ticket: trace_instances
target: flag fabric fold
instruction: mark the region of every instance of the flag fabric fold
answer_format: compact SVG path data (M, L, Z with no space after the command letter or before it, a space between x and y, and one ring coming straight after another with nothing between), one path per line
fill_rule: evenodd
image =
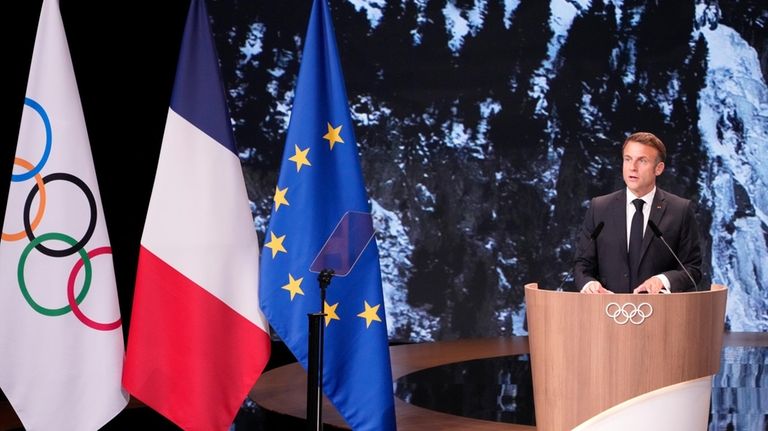
M320 311L320 294L317 280L318 274L310 268L321 250L340 246L344 248L336 257L320 256L317 262L344 261L354 265L345 277L336 276L330 281L325 306L324 391L353 430L395 430L394 401L383 294L376 241L365 237L373 229L356 227L364 219L371 225L370 206L364 185L330 13L325 0L314 0L309 22L279 177L274 196L274 205L261 256L261 304L270 324L303 366L307 369L307 314ZM351 232L350 237L339 240L331 234L339 229ZM346 259L352 249L361 255ZM359 217L360 213L368 213L367 219Z
M259 245L251 214L241 165L236 151L215 49L204 0L192 0L188 14L160 156L141 243L123 383L131 394L186 430L225 430L229 428L240 406L266 365L270 347L268 326L259 306Z
M129 397L121 387L124 346L119 306L110 245L77 84L57 0L44 0L42 7L34 48L0 244L0 386L27 430L98 430L126 406Z

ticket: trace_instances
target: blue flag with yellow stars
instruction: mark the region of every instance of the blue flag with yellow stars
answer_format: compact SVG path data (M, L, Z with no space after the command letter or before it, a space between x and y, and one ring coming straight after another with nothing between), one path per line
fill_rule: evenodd
M392 380L382 286L377 248L371 224L370 207L364 185L330 13L326 0L315 0L312 8L278 182L274 193L274 204L261 258L260 304L272 327L306 369L308 365L308 314L320 311L320 290L316 270L326 264L341 265L350 271L345 276L334 276L328 288L325 304L325 341L323 369L323 390L353 430L396 430Z

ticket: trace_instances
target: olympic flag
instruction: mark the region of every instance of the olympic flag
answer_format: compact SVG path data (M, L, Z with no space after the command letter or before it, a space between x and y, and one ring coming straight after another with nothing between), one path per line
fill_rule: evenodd
M269 355L268 326L259 306L258 297L259 246L250 211L241 165L236 152L214 45L204 1L193 0L189 10L161 152L141 244L127 355L123 382L130 393L186 430L225 430L229 428L240 406L261 373Z
M124 352L122 329L110 246L78 90L57 0L46 0L43 4L37 32L0 244L0 385L27 430L97 430L125 408L128 398L120 383Z

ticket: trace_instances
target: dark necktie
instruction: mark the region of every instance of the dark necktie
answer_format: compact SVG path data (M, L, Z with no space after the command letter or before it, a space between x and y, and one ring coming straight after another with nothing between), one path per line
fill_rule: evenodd
M638 278L638 270L643 238L643 214L642 209L645 202L641 199L636 199L631 202L635 206L636 210L631 222L630 238L628 251L630 272L630 290L632 290L638 286L641 282Z

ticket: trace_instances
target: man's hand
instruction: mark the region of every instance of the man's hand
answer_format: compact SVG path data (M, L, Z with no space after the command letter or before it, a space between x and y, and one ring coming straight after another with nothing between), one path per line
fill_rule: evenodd
M650 294L668 293L664 285L659 277L653 276L644 282L634 289L633 293L637 293L646 292Z
M600 282L594 280L589 282L582 288L581 293L592 294L613 294L613 292L609 290L604 288Z

